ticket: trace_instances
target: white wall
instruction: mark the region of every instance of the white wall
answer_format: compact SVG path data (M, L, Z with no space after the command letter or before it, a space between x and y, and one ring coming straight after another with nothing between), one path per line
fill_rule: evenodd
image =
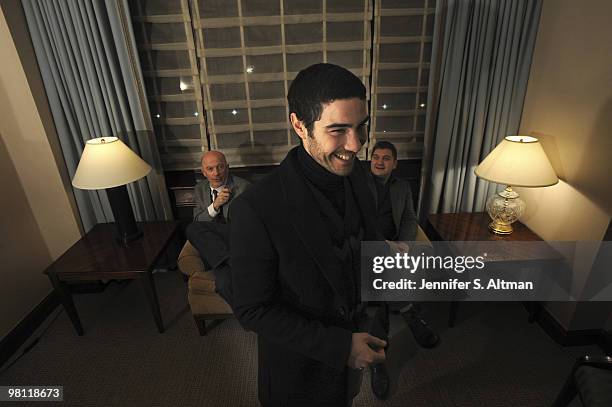
M521 133L538 136L562 181L557 186L536 189L518 188L527 205L527 212L521 220L546 240L601 240L609 224L612 213L612 35L612 2L605 0L582 2L571 0L545 0L540 23L520 129ZM546 306L566 329L601 328L610 321L610 307L599 304L595 307L572 304L554 303ZM592 255L583 257L584 267L574 267L574 293L580 293L588 276Z
M0 71L0 178L2 190L0 197L0 231L2 238L0 245L0 325L0 337L5 335L51 291L50 282L41 272L58 257L81 236L66 187L63 182L46 133L16 48L7 23L4 11L0 9L0 59L2 63Z

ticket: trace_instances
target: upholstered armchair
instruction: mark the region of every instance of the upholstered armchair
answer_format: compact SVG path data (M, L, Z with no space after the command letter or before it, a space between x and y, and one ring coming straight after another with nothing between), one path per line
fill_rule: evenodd
M206 270L203 262L198 252L188 240L184 246L179 255L177 263L179 269L188 279L188 301L200 335L205 335L207 331L206 321L222 320L232 318L233 314L230 307L215 291L215 280L212 272Z
M591 407L603 407L612 406L612 357L608 356L583 356L577 360L561 391L553 404L553 407L561 407L570 405L577 405ZM575 404L573 402L577 396L581 403Z

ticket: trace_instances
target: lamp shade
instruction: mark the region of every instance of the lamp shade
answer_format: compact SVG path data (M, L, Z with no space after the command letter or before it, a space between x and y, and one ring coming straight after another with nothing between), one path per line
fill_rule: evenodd
M80 189L101 189L117 187L137 180L147 175L152 168L120 140L116 137L103 137L92 139L87 141L72 183L76 187Z
M538 139L533 136L508 136L475 168L475 174L479 177L489 181L501 184L523 187L541 187L550 186L558 183L558 178Z

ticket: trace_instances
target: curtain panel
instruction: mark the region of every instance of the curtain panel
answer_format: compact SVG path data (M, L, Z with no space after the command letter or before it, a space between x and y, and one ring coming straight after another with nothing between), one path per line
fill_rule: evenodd
M150 164L153 169L147 177L128 185L128 190L137 220L163 220L173 218L143 84L142 76L131 25L127 0L22 0L23 6L45 88L69 174L73 178L87 139L108 136L118 137L141 157ZM113 221L113 216L104 190L87 191L74 188L75 195L85 232L98 223Z
M429 96L419 206L419 217L422 222L430 213L482 211L488 197L495 193L496 185L479 179L474 175L474 169L504 137L518 133L542 4L541 0L518 0L496 1L474 0L438 0L437 5Z

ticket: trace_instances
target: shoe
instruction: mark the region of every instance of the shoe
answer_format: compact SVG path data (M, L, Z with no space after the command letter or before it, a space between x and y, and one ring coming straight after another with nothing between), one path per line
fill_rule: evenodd
M390 379L386 367L385 363L379 363L379 364L371 366L371 385L372 391L376 398L381 400L385 400L388 396L390 384Z
M429 349L436 347L440 343L440 338L434 330L429 327L427 323L418 312L407 312L401 315L406 319L414 337L418 344L422 347Z

